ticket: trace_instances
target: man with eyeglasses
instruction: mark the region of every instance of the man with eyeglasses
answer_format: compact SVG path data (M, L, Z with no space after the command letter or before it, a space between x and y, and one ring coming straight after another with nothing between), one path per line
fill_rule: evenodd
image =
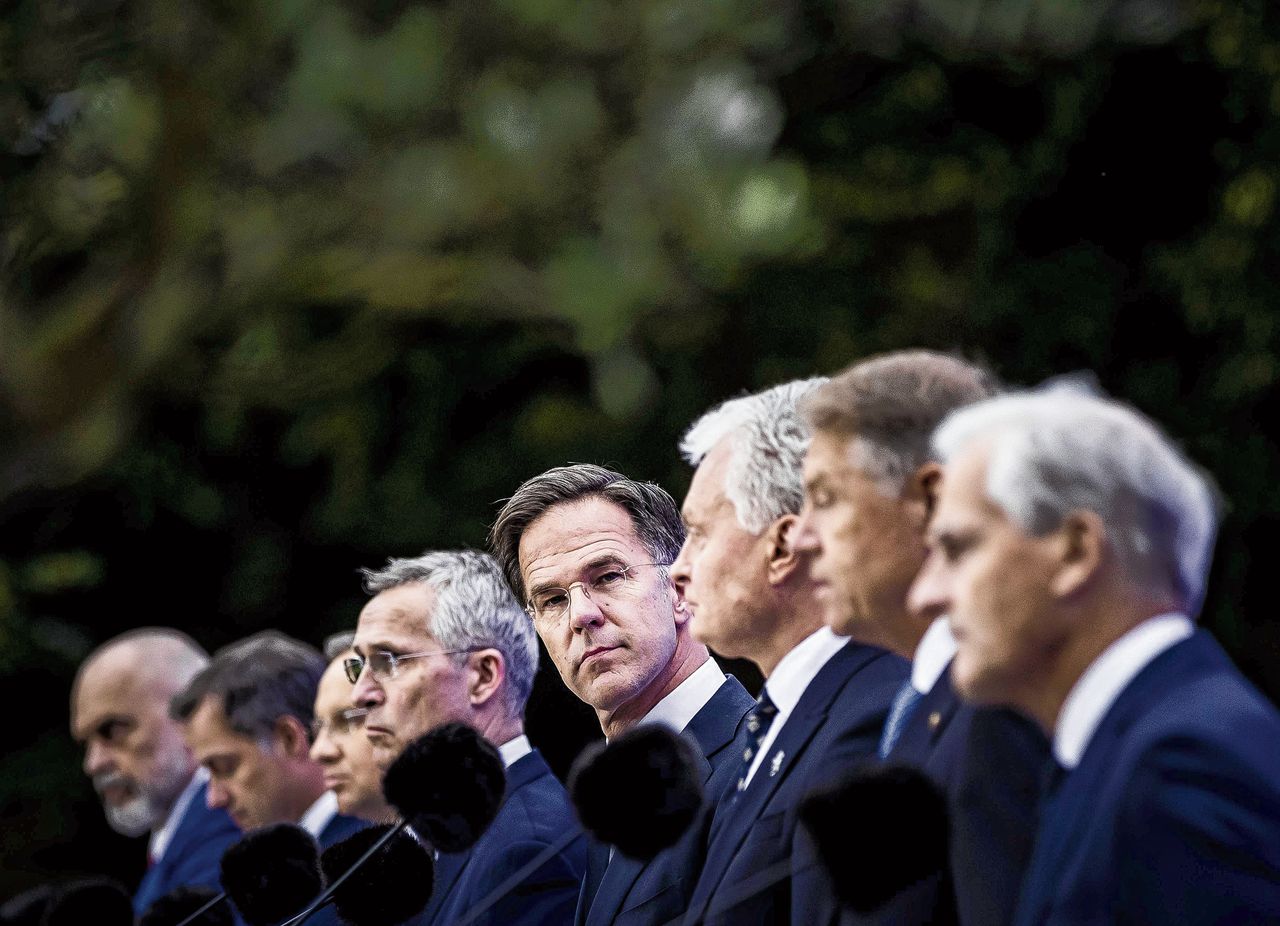
M385 770L375 762L370 741L364 732L364 719L368 712L366 708L351 706L352 684L347 676L344 660L355 655L351 649L354 633L346 632L330 638L325 644L325 653L330 662L321 678L317 689L310 756L324 771L324 785L337 797L339 812L375 823L395 822L395 814L383 797L380 778Z
M524 711L537 669L537 643L527 618L506 587L492 558L474 551L433 551L412 559L391 559L381 570L363 570L365 587L373 596L361 612L346 671L353 685L352 703L366 710L363 726L377 764L385 768L412 740L443 724L456 721L472 726L499 749L507 770L507 789L496 818L470 851L438 854L435 888L427 908L415 923L421 926L442 926L475 914L487 897L564 835L578 828L565 790L524 733ZM569 843L470 921L480 926L564 924L571 922L585 863L584 839Z
M705 647L690 635L686 605L670 579L669 568L685 536L674 500L662 489L598 466L580 464L550 470L522 484L499 513L490 535L491 546L513 591L520 597L566 686L596 711L606 737L613 737L641 723L663 723L692 739L705 760L702 771L705 793L711 801L730 784L730 775L741 755L744 718L753 701L742 685L721 671ZM646 864L594 843L575 921L586 926L664 924L683 913L702 858L701 831L695 827L682 841Z

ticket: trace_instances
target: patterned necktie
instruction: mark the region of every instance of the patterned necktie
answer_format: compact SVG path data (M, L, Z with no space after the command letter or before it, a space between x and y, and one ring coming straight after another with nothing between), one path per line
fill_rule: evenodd
M737 791L741 792L746 788L748 776L755 758L778 712L777 706L771 701L766 690L762 689L756 704L748 714L746 720L748 745L743 754L743 762L737 784Z
M878 750L879 759L886 759L900 737L907 722L922 698L922 694L908 681L903 686L895 697L884 728Z

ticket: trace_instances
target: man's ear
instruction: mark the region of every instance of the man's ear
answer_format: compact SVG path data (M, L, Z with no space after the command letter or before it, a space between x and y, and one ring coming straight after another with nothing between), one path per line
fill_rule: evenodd
M474 707L479 707L490 701L500 690L506 675L505 661L501 652L495 648L485 648L469 654L466 669L466 684L469 703Z
M923 464L908 478L903 490L904 501L918 514L921 526L927 525L935 509L941 486L943 475L943 467L935 461L928 461Z
M774 521L767 529L763 539L768 557L767 578L771 585L780 585L790 578L802 561L802 555L796 552L792 542L800 520L798 515L786 514Z
M309 757L310 749L310 739L309 732L298 718L289 714L278 717L273 726L272 737L281 754L292 759Z
M1053 535L1052 549L1058 561L1057 567L1050 583L1050 590L1058 598L1069 598L1076 595L1096 578L1105 558L1107 541L1106 528L1102 520L1094 511L1078 510L1068 514Z

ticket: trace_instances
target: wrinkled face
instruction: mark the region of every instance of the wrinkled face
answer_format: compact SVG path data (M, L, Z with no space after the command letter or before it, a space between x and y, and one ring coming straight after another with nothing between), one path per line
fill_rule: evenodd
M364 730L371 745L375 763L385 769L406 745L425 733L450 721L474 723L466 687L466 670L450 656L437 654L445 649L428 631L436 592L426 583L411 583L380 592L366 604L359 617L353 651L366 660L374 651L386 651L398 656L424 652L436 654L407 659L398 664L394 678L375 678L367 664L351 694L354 705L368 708Z
M809 446L804 463L805 503L795 544L797 549L809 551L815 556L810 570L820 599L826 606L823 620L837 632L867 643L885 645L906 615L906 594L924 557L923 520L898 498L889 494L858 465L852 439L819 431Z
M1016 705L1033 703L1025 694L1035 689L1065 639L1067 628L1054 613L1050 588L1055 569L1054 536L1034 537L1023 532L985 492L987 450L980 447L969 449L948 466L929 533L929 556L911 591L910 605L925 617L947 614L959 648L952 669L953 684L964 697L980 703Z
M71 734L85 749L83 767L101 798L109 826L127 836L138 836L164 823L173 804L190 779L195 766L177 723L167 715L169 691L155 683L139 677L134 667L116 653L106 653L86 667L79 680L72 703Z
M341 662L338 658L328 666L319 683L315 705L315 731L310 754L312 759L323 768L325 788L334 791L341 813L373 821L386 820L390 814L381 792L382 769L375 760L372 744L365 734L365 708L354 707L352 703L353 687L345 675Z
M599 712L615 713L629 704L651 701L655 686L661 687L677 647L677 628L686 618L675 610L676 592L663 570L647 567L635 571L630 593L610 601L588 598L579 587L572 589L564 616L553 622L534 621L536 629L564 681L576 695ZM526 594L531 598L547 587L568 588L573 582L591 584L623 567L652 562L653 557L638 536L627 511L613 502L596 497L553 505L527 527L521 536L518 553Z
M284 757L277 754L273 742L261 742L230 728L219 700L207 696L186 721L186 736L197 761L209 771L207 802L211 808L224 808L242 831L278 823L296 823L295 798L288 791L292 776L287 772Z
M740 525L734 508L724 489L724 479L733 455L732 441L728 437L717 444L697 468L681 510L688 534L671 572L690 612L690 629L694 637L724 655L737 658L752 656L752 643L767 635L767 569L769 553L768 537L751 533Z

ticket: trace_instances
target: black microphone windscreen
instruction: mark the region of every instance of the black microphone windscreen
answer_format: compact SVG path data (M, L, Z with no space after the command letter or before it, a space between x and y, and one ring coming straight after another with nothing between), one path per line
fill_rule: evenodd
M949 867L949 822L946 797L936 783L919 769L898 765L872 765L853 772L832 786L817 790L804 799L800 809L800 821L807 828L841 902L857 913L870 913L922 879Z
M42 926L84 926L91 923L95 926L133 926L134 920L131 898L120 884L109 879L95 878L68 882L55 888L41 921Z
M140 919L138 926L177 926L221 894L209 887L186 886L175 889L157 899L146 911ZM220 902L208 909L196 919L190 921L189 926L234 926L234 919L229 902Z
M0 926L39 926L42 918L52 899L54 889L52 885L42 884L11 897L0 908Z
M704 797L697 752L690 741L661 724L644 724L619 735L606 744L600 742L586 748L574 764L569 777L569 789L580 821L596 838L632 858L648 860L679 840L695 819Z
M241 917L251 926L272 926L304 908L324 887L319 862L319 848L314 837L300 827L290 824L278 824L249 832L225 851L221 863L221 881Z
M505 768L498 750L474 729L464 724L449 723L430 731L408 745L386 771L383 781L384 797L417 832L441 852L460 852L474 844L496 816L504 794L506 781Z
M394 837L363 865L352 873L334 892L333 901L341 919L352 926L397 926L421 912L430 900L434 884L434 864L431 853L410 834L403 832ZM377 825L360 830L322 852L321 863L326 880L331 884L350 869L391 827L386 825Z

